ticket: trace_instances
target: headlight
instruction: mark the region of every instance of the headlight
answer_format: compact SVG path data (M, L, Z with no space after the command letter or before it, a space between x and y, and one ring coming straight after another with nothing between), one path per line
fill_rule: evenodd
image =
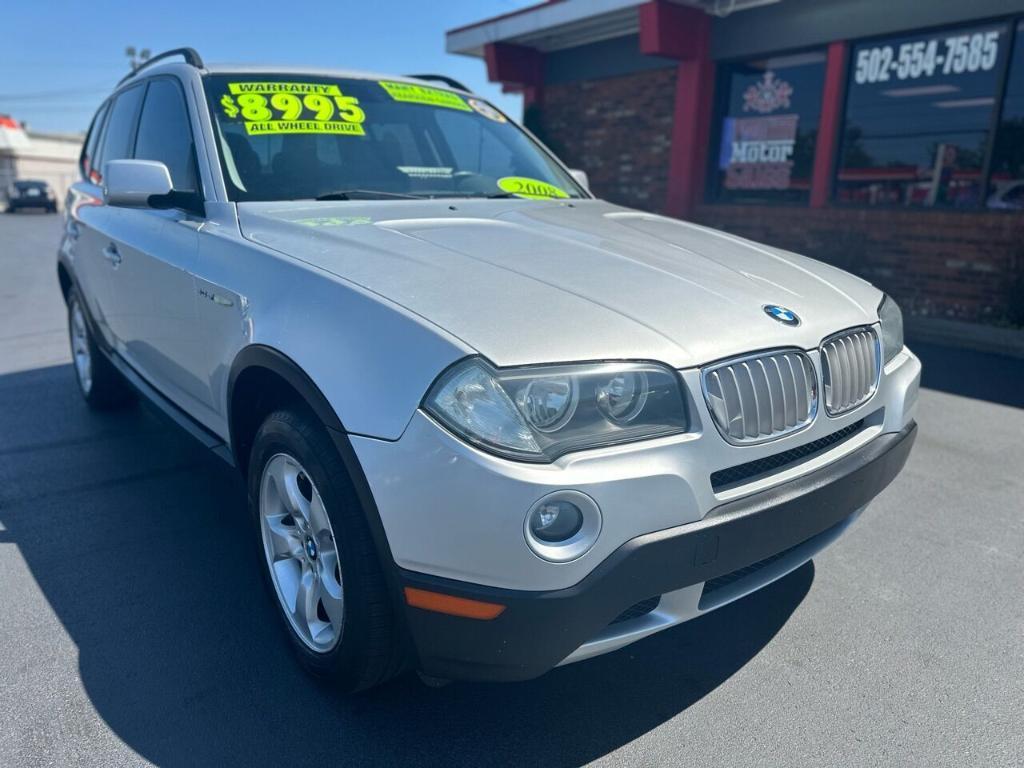
M555 432L566 424L573 416L579 400L577 379L567 376L534 379L521 388L517 393L515 402L529 425L536 429L546 433Z
M596 393L597 404L603 415L615 424L623 425L633 421L642 411L646 405L649 389L649 382L646 374L642 371L624 371L614 375L598 386Z
M547 366L498 370L480 358L470 358L454 365L439 378L424 400L424 409L454 433L486 450L514 459L539 462L550 461L569 452L684 432L688 426L686 409L678 375L667 367L649 363L609 363Z
M881 327L881 339L885 365L896 356L904 346L904 336L902 312L894 300L886 294L878 307L878 311Z

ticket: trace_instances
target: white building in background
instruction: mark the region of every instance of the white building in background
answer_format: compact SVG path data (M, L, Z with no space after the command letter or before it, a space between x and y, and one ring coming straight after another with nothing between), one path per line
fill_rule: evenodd
M64 134L36 132L26 128L10 117L0 115L0 198L5 198L7 189L14 180L45 180L54 190L58 204L62 208L68 188L78 177L78 161L84 136L80 134Z

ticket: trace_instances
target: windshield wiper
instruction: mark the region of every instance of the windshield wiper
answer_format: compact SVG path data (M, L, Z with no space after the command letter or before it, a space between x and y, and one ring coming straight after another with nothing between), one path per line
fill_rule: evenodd
M384 199L424 199L423 195L390 192L374 190L360 189L349 189L335 191L319 195L313 199L319 201L342 200L361 200Z

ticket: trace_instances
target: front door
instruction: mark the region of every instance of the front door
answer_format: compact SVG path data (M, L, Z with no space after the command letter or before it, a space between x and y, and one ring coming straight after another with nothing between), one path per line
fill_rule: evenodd
M199 231L206 219L201 212L179 209L119 208L108 246L116 252L111 277L107 315L119 352L134 369L171 400L201 422L210 425L213 405L209 381L198 374L205 363L204 345L209 341L199 330L196 317L197 290L195 276L199 254ZM177 78L159 75L148 82L138 122L132 158L163 162L167 166L175 191L194 192L201 188L196 169L192 128L183 90Z
M198 253L198 227L203 222L181 210L119 209L105 248L116 253L111 271L107 317L119 353L142 376L180 406L194 413L196 406L209 407L209 384L195 379L190 361L201 341L196 324L196 296L194 275Z

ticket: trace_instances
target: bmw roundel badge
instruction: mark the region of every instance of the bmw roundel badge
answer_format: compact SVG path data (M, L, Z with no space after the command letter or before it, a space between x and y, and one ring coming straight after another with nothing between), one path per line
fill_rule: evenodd
M789 326L796 326L800 324L800 318L791 310L781 306L768 304L763 306L763 311L771 318L779 322Z

